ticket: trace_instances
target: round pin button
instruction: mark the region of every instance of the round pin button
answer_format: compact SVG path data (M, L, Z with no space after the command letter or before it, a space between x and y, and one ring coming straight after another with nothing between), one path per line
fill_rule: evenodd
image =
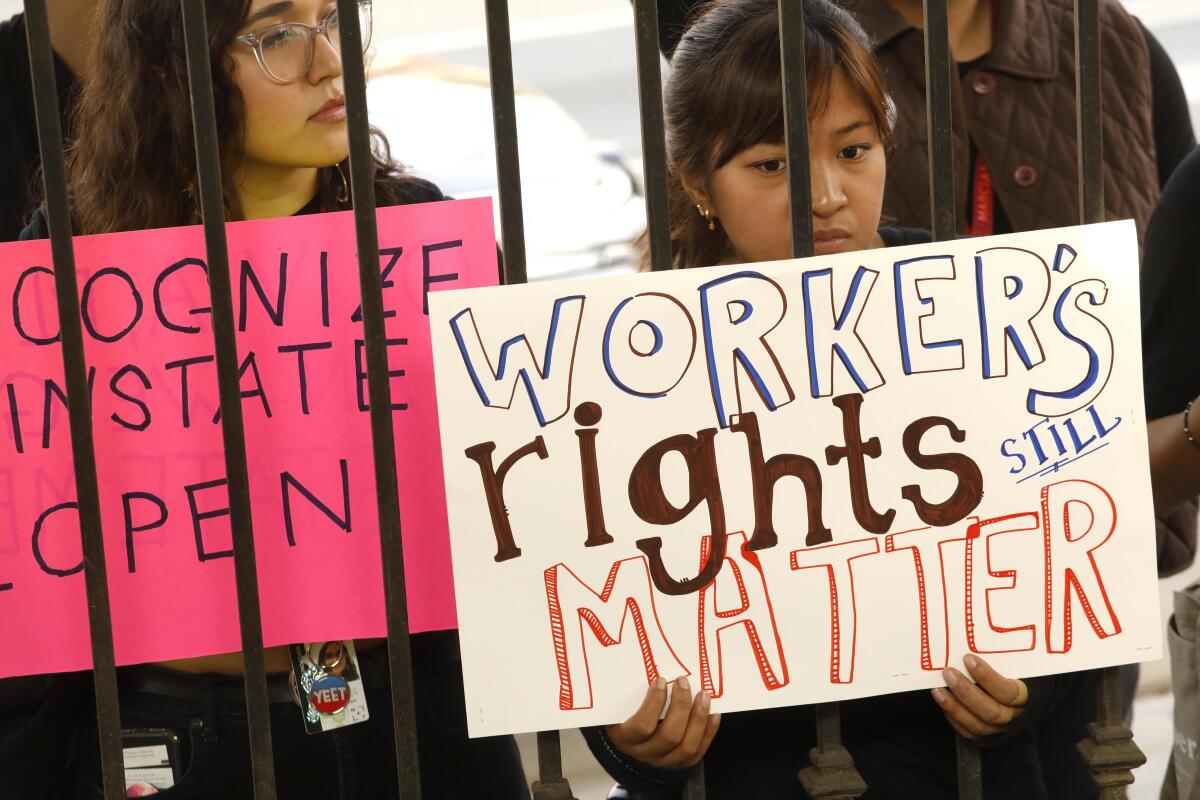
M1031 187L1037 182L1038 174L1037 169L1030 165L1021 165L1016 168L1013 176L1015 183L1019 186L1025 188Z
M996 87L996 79L992 74L985 72L977 72L972 79L972 88L976 94L983 95L992 93Z
M344 679L334 676L327 676L318 680L312 687L309 693L309 702L323 715L332 715L342 710L350 701L350 689L348 684Z

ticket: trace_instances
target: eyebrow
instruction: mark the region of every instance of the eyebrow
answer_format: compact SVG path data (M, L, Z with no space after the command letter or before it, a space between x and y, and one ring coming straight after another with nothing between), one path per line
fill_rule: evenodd
M281 0L283 1L274 3L264 8L252 15L243 23L243 27L254 23L262 19L278 15L290 10L294 3L290 0Z
M864 119L851 123L840 128L835 132L835 135L840 136L850 133L863 126L869 126L873 124L871 121Z

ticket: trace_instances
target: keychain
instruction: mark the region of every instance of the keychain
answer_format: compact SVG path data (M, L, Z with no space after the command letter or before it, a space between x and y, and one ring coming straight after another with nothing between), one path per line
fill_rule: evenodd
M295 701L301 707L306 733L315 734L366 721L369 717L366 700L353 641L347 640L290 645L289 649L292 666L290 678Z

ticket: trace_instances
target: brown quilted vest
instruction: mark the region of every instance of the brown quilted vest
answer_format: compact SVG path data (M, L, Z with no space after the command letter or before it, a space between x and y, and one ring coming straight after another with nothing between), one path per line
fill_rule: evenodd
M957 218L965 221L970 186L969 135L990 170L997 197L1015 231L1079 224L1075 98L1073 0L995 0L996 18L992 51L959 81L952 81L952 102ZM1101 0L1102 116L1106 212L1109 219L1134 218L1141 236L1159 194L1152 124L1152 99L1148 48L1136 21L1114 0ZM840 0L856 16L872 40L898 113L894 153L889 159L884 218L902 226L929 228L931 222L927 146L923 31L912 26L883 0Z

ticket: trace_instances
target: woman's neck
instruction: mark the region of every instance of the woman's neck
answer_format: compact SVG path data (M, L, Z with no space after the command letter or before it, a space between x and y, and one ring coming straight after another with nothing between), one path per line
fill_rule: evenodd
M948 27L950 51L957 62L973 61L989 52L992 46L992 0L948 0ZM886 0L890 5L908 21L920 29L924 25L922 0Z
M246 164L237 170L235 178L242 205L243 214L246 219L258 219L284 217L294 215L308 204L318 192L318 168L287 168L258 164Z

